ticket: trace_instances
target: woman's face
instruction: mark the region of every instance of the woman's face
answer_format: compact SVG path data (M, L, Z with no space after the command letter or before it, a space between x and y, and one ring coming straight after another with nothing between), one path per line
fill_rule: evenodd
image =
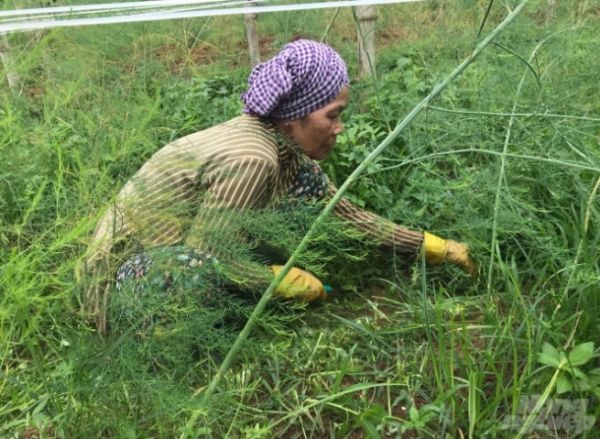
M349 88L345 85L334 100L325 106L301 118L288 121L278 121L284 133L288 135L298 143L302 151L310 158L314 160L321 160L327 157L327 156L334 146L336 142L337 135L343 132L344 128L340 118L342 110L347 106L349 93Z

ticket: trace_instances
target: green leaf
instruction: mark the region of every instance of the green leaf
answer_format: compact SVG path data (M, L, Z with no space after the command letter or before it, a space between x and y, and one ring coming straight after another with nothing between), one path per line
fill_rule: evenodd
M373 406L366 410L361 413L361 418L365 420L374 424L379 425L388 414L382 406L376 405L378 406Z
M572 375L581 380L583 380L587 382L590 381L589 377L578 368L574 367L570 369L570 371L572 374Z
M538 355L538 360L540 363L553 366L558 367L560 359L560 354L553 346L546 342L543 344L542 353Z
M409 58L405 57L402 57L398 59L397 64L397 69L400 70L404 68L405 66L409 64L411 60Z
M551 366L558 367L558 363L559 363L557 359L553 357L551 357L545 354L539 354L538 357L538 361L543 364L548 364L546 365Z
M590 386L595 387L600 387L600 368L595 368L589 372L589 376L590 380L589 379Z
M372 439L382 439L381 436L374 425L370 422L364 419L361 419L361 423L369 438Z
M593 357L594 343L592 342L588 342L586 343L580 344L574 348L572 352L568 356L569 361L572 366L577 366L582 365L588 362Z
M550 344L546 342L543 345L542 349L542 353L548 355L557 359L557 361L560 357L559 353L556 348L555 348Z
M410 419L412 422L416 422L419 421L420 417L419 412L417 408L413 406L411 406L409 410Z
M33 410L32 415L34 417L43 410L50 398L51 397L47 396L40 400L35 409Z
M562 373L560 373L557 378L557 393L560 394L573 390L573 386L569 379Z
M542 353L538 355L538 360L540 363L553 366L558 367L559 363L558 359L555 358L543 353Z
M578 391L589 391L591 388L589 384L586 381L582 380L577 380L576 383L576 387Z

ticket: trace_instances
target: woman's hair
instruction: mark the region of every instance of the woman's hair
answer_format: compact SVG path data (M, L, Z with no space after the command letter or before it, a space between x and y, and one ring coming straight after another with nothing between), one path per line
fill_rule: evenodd
M272 59L255 67L248 78L249 90L242 94L241 99L245 105L243 109L245 113L255 114L264 118L291 120L305 116L333 101L343 87L349 85L349 79L345 63L341 57L330 47L325 44L309 40L301 39L287 45Z

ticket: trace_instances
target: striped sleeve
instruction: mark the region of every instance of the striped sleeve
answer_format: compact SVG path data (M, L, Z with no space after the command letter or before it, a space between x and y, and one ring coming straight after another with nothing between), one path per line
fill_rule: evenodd
M422 245L423 239L423 232L416 231L397 225L392 222L372 213L365 211L355 206L345 198L341 198L334 209L335 214L341 217L359 230L365 233L371 238L378 242L381 249L398 254L416 254ZM328 196L332 197L337 193L337 189L328 179Z
M219 259L221 268L228 279L239 286L254 288L266 287L272 278L272 272L267 268L258 264L254 265L245 260L238 260L240 248L246 246L248 237L232 223L232 219L239 211L251 208L264 206L271 195L268 190L272 185L278 171L278 163L261 155L248 153L246 155L226 161L207 176L208 189L199 208L198 213L185 239L185 244L193 247L211 250Z
M82 312L87 318L95 319L99 332L104 333L106 329L106 316L105 312L112 283L112 271L116 262L111 251L114 244L129 235L129 224L118 204L111 206L98 223L88 250L85 261L78 265L76 272L79 282L83 282L84 290L83 289Z

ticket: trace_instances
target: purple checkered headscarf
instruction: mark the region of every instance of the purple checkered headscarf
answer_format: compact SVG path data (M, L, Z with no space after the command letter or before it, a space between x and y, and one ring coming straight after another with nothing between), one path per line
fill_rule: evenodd
M249 90L242 94L241 99L245 105L242 112L255 114L262 117L270 117L286 120L290 120L302 117L326 105L335 99L344 85L349 86L349 79L345 63L339 55L330 47L325 44L309 40L298 40L287 45L272 59L255 67L248 78Z

